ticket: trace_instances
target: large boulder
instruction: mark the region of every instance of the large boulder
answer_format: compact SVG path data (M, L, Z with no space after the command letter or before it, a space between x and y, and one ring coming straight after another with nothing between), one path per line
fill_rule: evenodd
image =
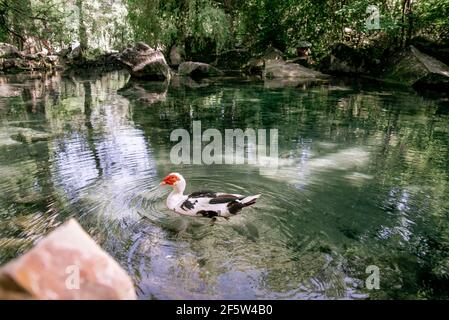
M449 42L443 43L445 42L437 43L422 37L417 37L411 40L411 44L415 47L420 51L437 59L441 61L447 65L449 65Z
M54 300L91 299L136 299L134 287L130 278L115 260L99 247L94 241L80 226L75 220L70 220L52 232L27 253L3 266L0 270L0 299L36 299L43 300L50 299Z
M223 75L222 71L206 63L188 61L180 64L178 68L178 72L180 76L189 76L193 78L198 78L211 77Z
M169 80L171 75L171 70L167 63L163 54L160 51L152 49L147 44L140 42L133 47L126 48L117 58L121 62L129 69L132 77L158 81Z
M265 63L265 67L263 73L264 79L284 79L288 78L303 79L315 80L328 78L328 76L318 71L313 70L302 66L296 63L286 62L282 60L266 60Z
M384 75L384 79L390 81L408 85L417 89L449 90L449 67L440 61L428 55L421 52L414 46L410 46L401 53Z

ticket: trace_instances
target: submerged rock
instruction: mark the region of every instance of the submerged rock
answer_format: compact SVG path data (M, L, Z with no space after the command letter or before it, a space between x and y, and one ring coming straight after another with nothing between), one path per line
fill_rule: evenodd
M153 49L144 43L140 42L133 47L130 47L124 50L117 58L126 66L130 69L131 76L137 78L160 81L170 80L171 72L170 68L167 63L163 54L159 51Z
M189 62L184 62L179 65L178 70L179 75L184 76L189 76L193 78L210 77L223 75L222 71L206 63L187 61Z
M16 140L24 142L31 143L40 141L44 141L48 140L51 136L51 134L34 130L29 128L20 128L17 133L17 134L12 137L16 139Z
M396 82L412 86L417 89L445 90L449 89L449 67L440 61L428 55L421 52L413 46L411 46L406 50L405 50L393 64L391 68L385 73L385 79Z
M14 145L23 142L29 143L48 140L52 135L49 133L44 132L35 130L30 128L17 127L13 126L8 126L0 129L0 146L5 145Z
M76 221L72 219L52 232L27 253L3 266L0 270L0 299L137 299L131 279L114 259L101 249L80 226Z

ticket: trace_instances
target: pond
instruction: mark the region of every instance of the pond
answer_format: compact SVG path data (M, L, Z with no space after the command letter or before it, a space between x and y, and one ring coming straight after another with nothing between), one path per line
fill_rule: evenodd
M282 84L235 78L198 81L182 79L170 83L130 82L127 72L116 71L100 75L68 76L9 76L0 78L0 265L24 252L51 230L71 217L75 217L86 230L132 276L139 299L363 299L448 298L449 278L449 104L447 99L426 97L401 88L336 80L326 84L289 87ZM229 128L278 129L279 166L275 174L268 174L259 166L252 164L175 165L170 160L170 150L177 143L170 140L170 133L177 128L192 129L193 120L201 120L202 129L215 128L222 132ZM210 190L233 193L262 194L256 205L246 208L243 213L228 220L179 216L164 207L169 188L158 185L163 177L174 171L182 173L187 181L187 191ZM366 281L373 266L379 270L379 289L367 287Z

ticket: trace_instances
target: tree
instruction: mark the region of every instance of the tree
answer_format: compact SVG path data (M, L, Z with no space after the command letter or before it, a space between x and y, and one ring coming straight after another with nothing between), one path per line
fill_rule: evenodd
M87 41L87 36L86 27L84 21L84 19L83 0L76 0L76 5L78 9L78 27L79 39L80 47L82 52L86 50L88 46Z
M52 49L47 40L52 40L56 33L63 31L63 18L61 13L51 0L40 0L31 2L30 0L0 0L0 33L4 40L16 45L20 49L24 49L24 47L36 47L39 51L44 47Z
M129 15L129 19L134 31L134 36L136 41L143 41L147 42L154 47L159 47L167 49L174 44L187 42L196 50L201 49L212 42L214 47L214 51L218 52L227 48L231 41L231 26L228 15L223 8L223 4L209 0L186 0L180 1L170 0L166 1L152 0L128 0Z

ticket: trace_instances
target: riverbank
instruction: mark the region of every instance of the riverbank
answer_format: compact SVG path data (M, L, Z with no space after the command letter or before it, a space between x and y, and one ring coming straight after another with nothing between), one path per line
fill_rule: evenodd
M448 92L449 86L449 67L444 63L448 60L444 54L448 49L441 45L432 44L418 39L411 45L403 49L375 50L375 48L355 49L343 44L337 44L326 57L322 58L319 63L314 62L310 56L310 44L306 43L296 51L298 56L286 55L276 48L268 47L262 55L252 56L246 49L235 49L209 57L195 56L188 57L183 49L176 46L172 47L166 54L141 42L128 47L121 52L93 53L83 53L79 47L69 50L64 50L54 55L46 55L42 53L32 54L21 52L9 44L0 44L0 70L5 74L39 71L52 72L56 70L68 74L79 73L83 70L96 69L107 71L126 69L130 72L132 78L141 80L187 82L179 79L187 77L200 82L204 79L227 76L249 76L272 82L274 86L299 86L312 83L324 83L332 77L353 77L411 87L418 91ZM209 62L187 60L185 59L200 58Z

